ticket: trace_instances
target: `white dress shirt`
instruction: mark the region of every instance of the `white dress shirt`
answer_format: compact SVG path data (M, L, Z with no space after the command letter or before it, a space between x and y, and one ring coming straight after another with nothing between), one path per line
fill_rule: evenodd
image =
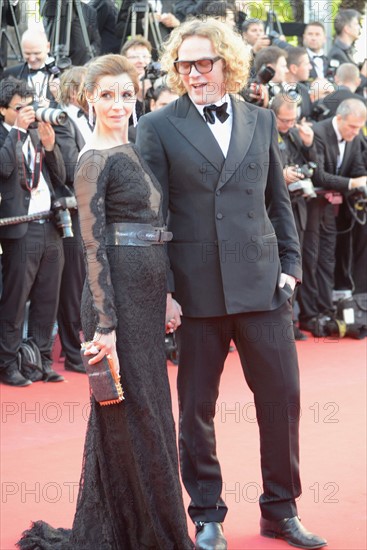
M30 191L30 199L28 211L28 215L50 210L51 206L51 197L50 190L41 170L38 186ZM27 137L23 144L22 149L25 160L28 164L28 151L30 151L30 162L29 167L33 174L34 170L35 150L29 135ZM3 122L4 127L9 131L14 128L7 123ZM24 133L27 133L23 128L14 127L16 129Z
M223 124L220 120L219 122L214 112L215 123L213 124L207 123L209 128L212 132L222 151L225 158L227 156L231 135L232 130L233 118L233 112L230 95L226 94L222 99L214 103L209 103L208 105L214 104L219 106L226 102L228 104L227 108L227 112L229 116ZM194 103L201 116L205 119L204 114L204 108L206 105L198 105Z

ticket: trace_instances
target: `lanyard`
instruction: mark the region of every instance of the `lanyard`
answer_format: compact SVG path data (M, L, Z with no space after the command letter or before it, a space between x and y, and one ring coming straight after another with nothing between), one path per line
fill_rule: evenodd
M31 158L30 141L30 137L28 134L28 148L27 169L24 161L23 148L23 143L20 136L20 132L18 129L18 140L16 146L16 154L19 178L22 188L30 191L38 188L42 168L42 148L39 142L35 149L35 156L33 170L31 168L30 164Z

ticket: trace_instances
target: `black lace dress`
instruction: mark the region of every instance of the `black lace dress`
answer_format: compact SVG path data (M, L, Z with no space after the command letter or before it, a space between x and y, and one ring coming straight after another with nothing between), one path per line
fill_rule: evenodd
M82 472L77 507L72 530L56 529L41 521L34 523L18 543L19 548L50 550L130 550L151 549L160 550L189 549L193 547L188 535L179 477L174 425L164 346L166 283L167 264L164 247L159 245L145 247L123 246L104 246L105 224L116 222L150 223L155 226L162 226L161 197L159 185L133 145L127 144L107 150L89 150L80 157L75 182L87 270L87 278L82 301L83 331L87 340L92 338L97 324L103 328L116 328L118 354L125 399L121 404L102 407L93 400L86 437Z

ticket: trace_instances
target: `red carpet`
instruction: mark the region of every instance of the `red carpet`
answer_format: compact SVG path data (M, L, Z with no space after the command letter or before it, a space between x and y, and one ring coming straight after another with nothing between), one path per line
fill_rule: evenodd
M306 527L328 539L330 550L366 550L366 382L365 377L367 340L359 341L352 340L328 341L310 339L298 344L302 385L301 464L303 492L298 504L301 518ZM77 494L89 397L86 375L64 372L63 363L58 363L55 368L67 378L65 383L36 383L29 388L15 388L0 386L1 408L1 483L0 550L10 550L30 521L42 518L55 526L71 527ZM258 528L259 510L257 502L261 489L258 434L251 394L242 375L237 353L229 354L223 377L216 420L217 428L218 452L222 465L224 482L223 495L229 507L225 528L230 550L281 549L292 548L284 542L260 537ZM177 409L175 385L176 367L168 364L176 415Z

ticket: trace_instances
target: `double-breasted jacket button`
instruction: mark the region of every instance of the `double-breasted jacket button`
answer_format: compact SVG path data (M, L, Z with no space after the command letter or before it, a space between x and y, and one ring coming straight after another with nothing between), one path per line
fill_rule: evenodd
M254 189L250 188L246 190L246 192L248 195L252 195L253 194L253 190Z
M219 220L223 219L223 214L219 212L216 214L216 218Z
M249 213L248 211L248 217L250 218L254 218L255 216L255 215L254 211L250 211Z

